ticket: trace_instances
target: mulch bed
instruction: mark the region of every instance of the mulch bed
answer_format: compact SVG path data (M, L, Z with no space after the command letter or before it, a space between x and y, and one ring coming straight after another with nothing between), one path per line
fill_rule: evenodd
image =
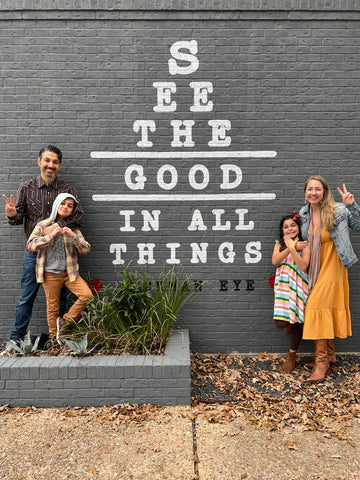
M97 355L144 355L148 354L155 355L165 355L165 346L161 348L154 348L149 352L139 351L139 349L132 348L132 345L120 345L117 346L110 349L110 347L106 349L99 347L92 349L90 355L94 356ZM46 349L42 347L49 339L48 335L42 334L39 344L39 349L30 354L33 356L40 356L44 357L55 356L67 356L72 355L77 356L75 352L72 352L64 342L60 345L56 343L53 347ZM8 338L0 337L0 352L5 349ZM31 336L32 343L35 343L36 335ZM69 336L68 339L74 341L73 337ZM14 355L20 356L20 354L16 354ZM12 356L12 354L7 356Z
M231 420L240 416L256 428L265 428L271 430L278 430L288 426L302 430L313 430L322 431L343 440L343 430L334 428L334 422L351 426L351 420L355 417L360 418L360 355L338 355L336 365L331 368L323 382L316 384L310 384L306 382L311 373L305 364L313 360L313 357L301 357L296 369L291 374L282 374L279 369L284 359L284 355L273 355L262 353L255 357L224 355L201 355L192 353L192 396L194 408L206 415L209 421L218 422Z

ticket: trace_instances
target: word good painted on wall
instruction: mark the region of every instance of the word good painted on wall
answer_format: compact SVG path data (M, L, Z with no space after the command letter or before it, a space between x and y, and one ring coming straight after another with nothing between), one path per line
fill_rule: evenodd
M243 159L266 159L275 157L277 152L251 150L245 151L229 150L232 144L230 119L212 118L205 120L208 131L207 145L210 149L204 151L192 150L196 145L193 128L198 118L204 123L204 115L214 111L214 84L207 80L191 79L182 89L187 88L192 101L185 119L168 118L177 111L178 115L180 98L176 77L191 76L200 69L197 40L181 40L170 46L168 63L169 79L154 81L154 102L153 111L170 125L169 151L155 151L159 121L147 118L134 120L133 130L138 136L137 146L140 150L132 152L91 152L91 158L117 159L127 193L95 194L93 200L99 202L118 202L122 207L120 211L120 233L131 235L131 244L122 241L110 243L109 251L114 256L112 263L117 266L135 259L139 265L157 263L202 265L214 260L223 264L232 264L238 261L247 264L254 264L262 261L261 240L248 238L240 243L236 235L253 233L256 227L255 222L247 217L246 202L275 200L275 193L249 191L248 184L245 191L241 190L244 181L243 172L238 163ZM176 213L176 205L189 203L194 207L185 219L183 214L178 222L166 222L166 214L170 209ZM165 206L161 208L148 208L152 201ZM141 236L143 232L148 232L152 239ZM226 286L224 282L220 287L220 291L225 291ZM143 203L148 209L136 208ZM156 169L152 163L152 159L158 163ZM223 202L224 208L219 208L219 202ZM231 211L230 218L224 215Z
M172 165L167 164L160 167L157 171L156 178L156 182L159 188L163 190L173 190L179 183L184 184L184 180L187 181L191 188L195 190L205 190L211 181L212 186L220 180L218 175L211 179L209 170L204 164L198 164L194 165L188 169L188 173L185 179L179 178L178 169ZM144 190L148 178L142 165L132 164L126 169L124 177L126 186L131 190ZM219 167L222 171L222 181L218 187L222 190L234 189L239 186L242 180L242 171L237 165L231 164L224 164Z

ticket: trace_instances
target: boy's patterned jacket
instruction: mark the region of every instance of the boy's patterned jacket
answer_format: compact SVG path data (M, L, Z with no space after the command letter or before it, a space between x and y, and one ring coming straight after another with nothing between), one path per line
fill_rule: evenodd
M44 277L44 269L46 254L46 247L51 244L53 238L51 233L44 235L44 230L51 225L57 226L57 223L53 223L49 218L40 222L36 225L27 242L26 248L29 252L33 253L37 252L36 271L37 283L43 283ZM75 281L75 280L79 273L79 267L77 259L77 251L84 254L90 252L90 244L85 239L79 229L72 230L76 234L76 238L71 238L67 235L63 235L66 255L66 269L70 282Z

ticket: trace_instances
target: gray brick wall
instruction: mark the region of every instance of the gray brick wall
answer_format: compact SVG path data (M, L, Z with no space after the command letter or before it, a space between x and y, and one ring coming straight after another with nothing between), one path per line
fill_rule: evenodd
M179 243L175 253L185 273L206 282L198 298L186 308L177 323L190 331L193 349L204 352L229 352L286 351L288 338L272 325L272 292L267 281L274 272L270 258L280 216L303 205L303 183L310 174L321 174L328 180L335 194L337 184L345 182L358 200L359 118L359 4L354 1L288 1L168 2L96 2L39 2L1 2L0 11L0 132L1 193L15 193L18 183L38 174L36 159L40 146L51 142L63 149L64 159L60 175L75 184L87 215L83 231L93 250L80 259L82 272L110 283L122 267L114 262L119 244L127 245L121 259L139 269L139 244L155 244L150 272L159 272L172 258L168 244ZM19 287L23 246L21 227L9 227L4 220L0 227L1 296L0 335L7 335L12 325ZM337 344L341 351L357 351L360 337L359 264L349 270L353 337ZM175 60L170 50L178 41L196 41L198 66L189 73L170 74L168 60ZM177 103L175 111L157 111L157 82L172 82L176 88L170 98ZM174 128L171 121L192 121L192 146L172 146ZM213 102L212 110L190 109L194 102L194 81L211 84L207 99ZM225 134L231 138L230 146L211 146L213 120L231 122ZM222 189L222 165L235 165L242 173L242 182L234 189ZM147 180L143 190L132 190L124 174L132 165L140 165ZM35 305L31 331L46 330L44 297L41 292ZM142 133L134 130L134 121L155 121L156 132L148 131L152 147L137 146ZM224 193L275 195L274 199L223 200ZM276 157L232 158L231 153L249 151L276 151ZM114 201L94 201L96 195L143 195L142 200L121 198ZM133 152L133 158L98 158L91 152ZM159 211L159 230L147 226L143 212ZM137 152L170 152L170 158L136 157ZM169 191L165 184L175 179L168 172L161 176L163 165L170 165L178 183ZM207 255L197 262L193 249L207 243ZM188 230L195 217L207 228ZM229 245L236 254L232 263L225 263ZM258 263L247 263L246 254L251 245L256 254L249 255ZM171 194L166 201L143 196ZM178 67L190 65L189 58L177 59ZM311 342L303 342L302 351L312 351ZM359 237L353 236L355 250L360 253ZM209 184L203 188L204 172L209 174ZM247 210L242 227L240 210ZM211 200L201 199L201 195L213 195ZM216 152L225 152L224 158L216 157ZM189 201L184 195L198 195ZM195 152L206 152L195 159ZM135 183L136 172L129 178ZM252 221L253 229L245 229Z
M50 2L47 0L2 0L0 10L7 11L28 12L51 11L70 12L74 11L81 12L116 11L159 11L164 10L172 12L183 11L197 11L201 10L222 12L245 11L259 11L263 12L276 10L289 12L296 11L328 11L332 12L341 11L357 11L360 9L357 0L260 0L194 0L189 2L165 0L161 1L147 0L125 0L121 1L117 0L53 0Z

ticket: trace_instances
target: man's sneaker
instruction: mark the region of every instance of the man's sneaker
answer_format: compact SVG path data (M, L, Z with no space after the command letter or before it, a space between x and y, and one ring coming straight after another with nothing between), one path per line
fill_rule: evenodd
M61 343L61 336L65 335L68 333L70 324L71 322L66 319L62 317L58 317L57 320L57 326L56 341L57 339L58 343Z
M0 353L0 356L8 356L15 352L17 352L17 349L14 347L19 347L19 341L17 341L10 339L7 343L4 350Z

